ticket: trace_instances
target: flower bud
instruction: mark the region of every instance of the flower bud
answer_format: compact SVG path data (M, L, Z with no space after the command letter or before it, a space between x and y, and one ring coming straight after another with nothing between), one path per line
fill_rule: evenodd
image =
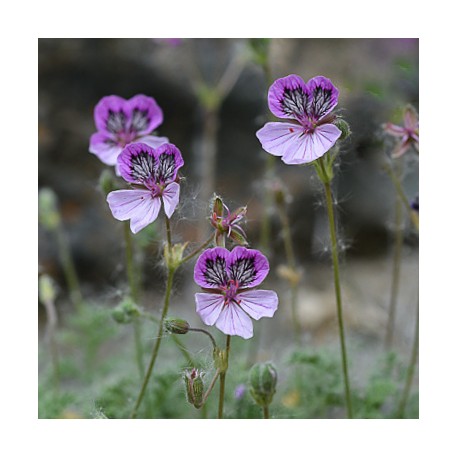
M188 402L192 404L195 408L199 409L202 404L203 395L204 391L204 385L203 380L204 372L194 368L190 370L185 370L183 377L184 382L185 382L187 398Z
M171 318L166 318L164 321L164 329L168 332L174 334L186 334L188 331L190 327L189 323L185 320L180 318L170 317Z
M339 139L341 140L345 140L347 138L351 135L351 130L349 125L344 119L339 117L334 122L334 124L342 133Z
M258 363L251 368L249 375L250 392L257 404L263 407L267 407L271 402L276 391L277 375L275 367L270 363Z
M60 223L60 216L58 210L58 200L56 195L54 191L49 188L42 188L39 192L39 220L43 226L50 230L56 230Z
M167 266L170 270L176 270L181 264L183 258L183 254L188 242L183 243L179 243L172 246L170 248L166 245L164 249L164 256L165 262Z
M54 301L57 294L53 279L47 274L44 274L39 277L39 295L40 301L44 304Z
M140 311L133 301L129 299L126 299L112 311L112 316L115 321L121 324L126 324L131 323L134 318L140 316Z

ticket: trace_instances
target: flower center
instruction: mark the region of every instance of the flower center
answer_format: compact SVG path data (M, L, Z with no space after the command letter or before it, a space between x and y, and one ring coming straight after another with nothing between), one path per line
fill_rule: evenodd
M222 288L222 293L225 298L225 300L224 305L228 305L231 301L233 301L237 303L240 302L236 300L237 293L239 286L239 282L235 280L231 279L226 285L226 286Z

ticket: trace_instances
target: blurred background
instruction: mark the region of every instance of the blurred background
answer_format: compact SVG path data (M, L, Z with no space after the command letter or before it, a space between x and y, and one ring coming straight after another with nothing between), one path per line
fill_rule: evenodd
M270 76L254 57L248 39L39 39L39 187L52 189L57 195L63 223L84 296L117 304L126 288L122 224L113 218L99 186L99 177L108 167L88 152L89 138L95 131L93 109L102 96L114 94L127 98L142 93L155 98L164 113L164 123L157 128L158 135L165 136L180 149L185 161L180 206L173 218L174 241L190 241L193 247L208 237L211 228L205 218L209 216L209 200L213 192L219 193L230 208L248 205L246 231L252 247L259 248L261 223L264 211L266 153L261 148L254 133L268 120L267 89L274 79L296 72L306 81L317 75L327 76L340 90L338 111L351 126L352 136L341 145L340 169L334 182L339 215L339 237L342 250L342 271L348 328L351 335L376 343L382 338L386 321L391 276L395 195L392 183L381 167L394 145L383 136L381 125L388 120L401 125L403 110L407 102L418 108L418 39L272 39L269 50ZM301 326L311 342L319 342L329 334L335 337L335 310L326 218L319 184L311 167L287 166L277 159L274 172L284 182L290 198L287 210L297 259L303 272L299 302ZM406 219L397 343L407 349L413 333L412 325L418 291L418 237L410 231ZM163 224L161 216L156 223L135 236L136 255L140 264L142 289L147 305L148 295L163 291L163 276L159 258ZM66 305L66 284L58 254L58 241L53 233L39 225L39 268L57 280L61 293L60 308ZM280 220L274 208L268 208L272 225L272 237L267 248L272 269L268 282L282 294L287 294L288 286L276 272L285 261ZM192 279L191 266L180 277L180 300L174 305L176 313L193 314L193 298L186 295L197 291ZM418 162L409 152L404 171L404 184L409 200L418 194ZM216 109L211 103L211 89L223 85L224 97ZM286 331L289 314L286 306L274 326Z

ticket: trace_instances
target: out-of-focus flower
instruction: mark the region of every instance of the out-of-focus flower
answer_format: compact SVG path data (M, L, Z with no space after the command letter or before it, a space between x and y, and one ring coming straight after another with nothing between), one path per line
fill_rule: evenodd
M341 135L341 131L332 123L338 118L331 112L337 104L339 92L329 79L322 76L316 76L305 83L301 77L293 74L276 80L269 89L268 102L271 112L278 117L292 120L295 122L269 122L256 133L264 150L273 155L278 156L287 164L300 164L312 162L325 154L336 142Z
M241 384L237 385L234 392L234 396L236 400L240 400L245 396L247 389L246 385L244 384Z
M114 217L122 221L130 219L130 227L133 233L138 232L156 219L163 201L165 213L169 219L174 211L179 201L180 186L176 181L179 168L183 166L184 162L179 150L174 144L164 144L155 149L143 143L129 144L118 157L118 166L121 175L125 180L133 185L134 189L112 191L107 197L107 201Z
M274 291L266 290L254 290L265 278L269 271L269 264L267 259L260 251L237 246L232 251L219 247L205 250L197 260L194 271L194 281L204 289L206 293L196 293L195 298L197 312L205 324L210 326L214 325L226 335L237 335L245 339L251 338L253 334L253 326L251 318L257 320L263 317L272 317L277 309L278 305L278 296Z
M242 221L245 216L247 211L247 206L236 209L232 214L219 196L215 196L214 198L212 215L210 221L212 225L216 230L215 239L217 246L219 243L220 239L226 236L230 238L238 245L248 245L247 238L245 233L238 223Z
M399 126L392 123L387 123L383 125L383 128L386 133L399 139L399 140L392 154L392 158L398 158L408 151L411 146L418 154L419 148L419 124L418 115L414 107L408 104L404 111L404 126Z
M116 166L118 157L126 145L135 142L141 142L155 148L168 141L167 137L158 137L149 134L163 122L163 113L154 98L139 94L127 100L115 95L106 96L99 101L94 110L94 118L97 132L92 135L90 139L89 152L94 153L104 164Z

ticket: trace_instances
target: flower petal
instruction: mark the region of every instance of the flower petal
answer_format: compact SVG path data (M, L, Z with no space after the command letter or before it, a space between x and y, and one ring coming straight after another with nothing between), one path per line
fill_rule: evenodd
M194 273L194 281L200 286L204 288L219 288L224 286L228 283L227 260L230 255L230 251L222 247L216 247L214 248L205 250L199 257L195 264Z
M98 131L110 134L116 134L127 131L129 121L130 113L127 100L115 95L111 95L102 98L95 107L94 112L94 120Z
M316 76L308 81L306 86L310 95L311 96L306 110L308 115L315 120L319 120L325 116L337 105L339 92L337 88L332 83L328 78L321 76Z
M219 294L205 293L196 293L195 296L196 307L196 311L206 325L213 326L218 318L222 310L224 303L224 299L223 295Z
M301 120L306 118L306 111L307 107L310 102L310 95L304 81L300 76L292 74L282 78L277 79L271 86L268 93L268 104L271 111L274 115L280 118L285 118Z
M147 145L142 143L132 143L127 145L118 157L118 166L120 174L126 181L134 183L143 183L153 177L154 173L154 168L156 164L156 155L154 149Z
M401 137L405 135L406 131L407 130L403 127L399 126L392 123L386 123L382 125L382 126L386 133L396 137Z
M256 136L260 141L263 149L269 153L276 156L283 156L289 151L298 149L303 141L304 130L302 126L295 124L284 122L267 122L265 126L256 132Z
M104 163L108 165L113 166L117 164L117 159L123 148L109 135L105 133L101 132L97 132L92 135L90 139L89 152L94 154Z
M163 122L163 113L161 109L154 98L141 94L140 94L133 97L126 102L129 119L128 129L132 132L136 132L139 136L147 134L151 132Z
M253 249L248 249L241 246L236 246L232 251L227 261L227 269L229 274L229 278L236 281L238 285L238 288L247 288L259 285L266 277L269 271L269 263L267 259L260 251Z
M227 335L237 335L245 339L251 338L253 335L253 325L251 319L236 303L232 302L229 305L223 308L215 324L217 328Z
M156 151L156 157L157 159L154 170L156 182L160 182L164 183L174 181L178 172L178 169L185 164L180 151L175 145L167 143L158 147Z
M137 141L146 144L154 149L156 149L163 144L169 142L169 139L166 137L160 137L152 135L147 135L145 136L139 137Z
M156 219L160 209L161 203L159 198L153 198L150 191L146 190L117 190L108 194L107 201L114 217L120 221L131 220L130 226L133 233L138 232Z
M180 187L176 182L172 182L167 185L164 190L162 195L165 213L169 219L174 212L177 205L179 201Z
M263 317L272 317L277 309L278 307L278 297L275 291L267 290L254 290L237 293L237 299L240 300L239 306L253 319L257 320Z
M333 124L325 124L315 128L314 133L307 133L303 135L298 148L288 148L284 156L282 156L282 161L287 164L302 164L312 162L325 154L336 142L341 135L341 131Z

